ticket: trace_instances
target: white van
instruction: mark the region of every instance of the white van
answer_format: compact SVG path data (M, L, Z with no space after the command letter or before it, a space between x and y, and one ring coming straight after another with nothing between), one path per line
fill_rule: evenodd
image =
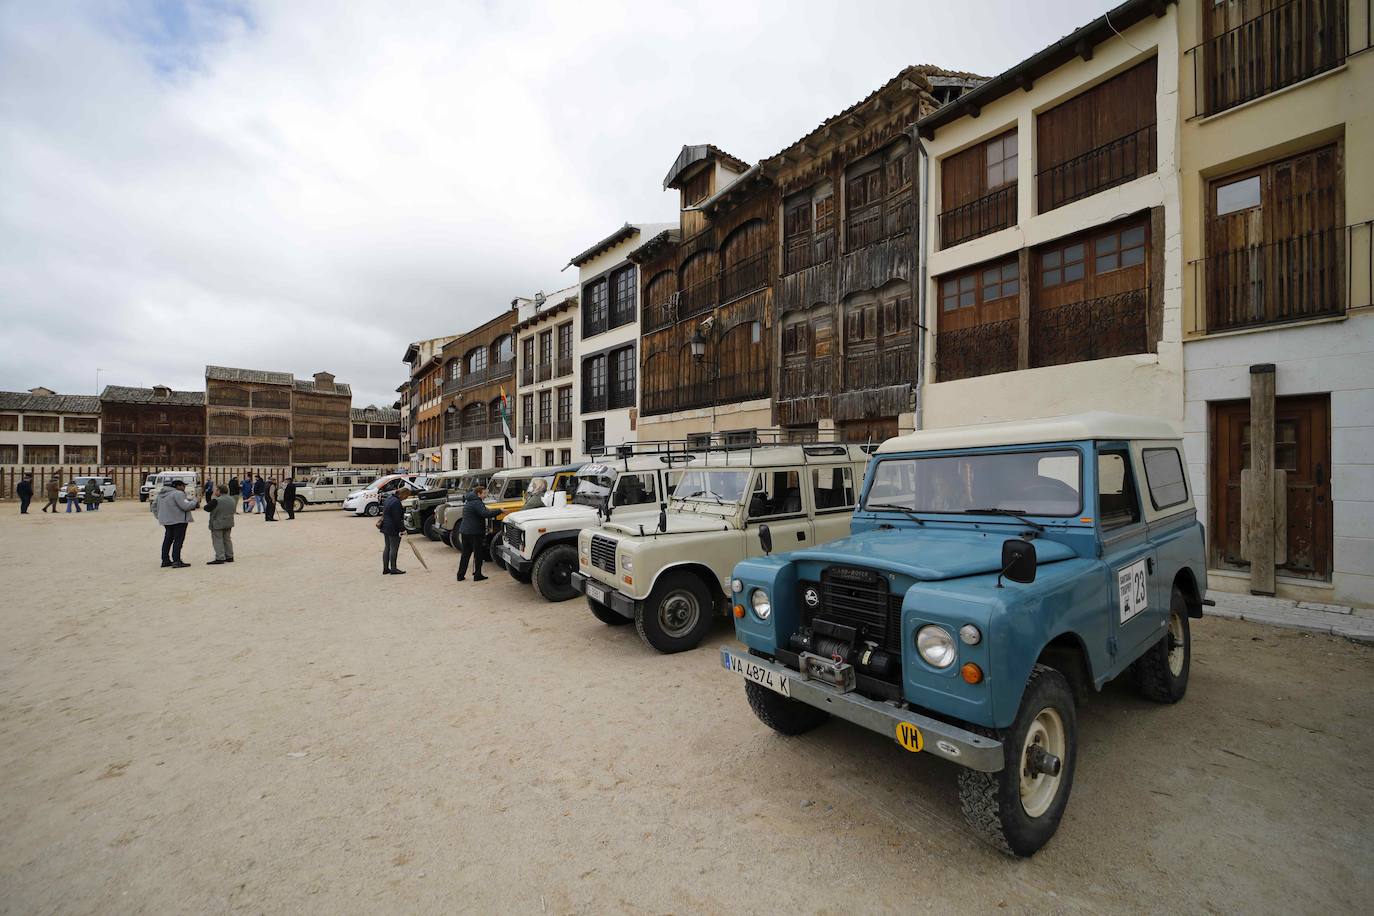
M301 511L308 505L333 504L342 504L347 496L373 482L379 475L374 470L335 469L320 472L312 476L306 483L297 485L295 511Z
M140 501L146 501L160 490L164 484L168 483L175 479L181 479L186 481L188 492L195 493L200 485L198 472L193 470L184 470L182 471L165 471L148 475L144 483L140 486L139 495Z

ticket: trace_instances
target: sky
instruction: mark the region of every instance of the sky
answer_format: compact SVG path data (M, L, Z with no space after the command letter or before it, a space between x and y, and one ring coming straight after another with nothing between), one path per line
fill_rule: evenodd
M912 64L926 63L993 76L1112 7L1110 0L1029 0L635 3L568 2L131 0L83 3L0 0L0 389L94 393L98 383L203 390L206 363L309 374L327 370L353 386L355 405L390 404L407 373L401 358L409 341L464 332L509 307L511 299L576 283L568 259L626 222L675 222L676 198L661 182L682 144L710 142L751 163L773 154Z

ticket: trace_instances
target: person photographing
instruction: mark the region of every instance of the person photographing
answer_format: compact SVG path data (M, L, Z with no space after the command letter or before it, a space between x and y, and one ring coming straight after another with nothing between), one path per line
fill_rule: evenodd
M404 533L404 512L403 501L411 495L410 489L403 487L394 491L385 499L377 525L384 537L383 568L383 575L401 575L406 573L396 566L401 538Z

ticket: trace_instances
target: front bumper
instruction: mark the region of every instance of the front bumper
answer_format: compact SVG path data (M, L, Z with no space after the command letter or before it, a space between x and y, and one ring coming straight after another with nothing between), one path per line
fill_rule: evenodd
M525 558L502 540L493 546L494 551L499 553L507 568L523 576L529 574L533 565L533 561Z
M574 571L571 576L571 584L574 590L585 595L589 584L592 589L599 589L605 594L605 599L601 602L623 616L634 619L638 602L634 599L613 588L591 578L579 571Z
M874 700L853 692L844 692L828 684L804 678L800 673L785 666L750 654L721 648L721 662L726 671L738 673L731 663L736 661L765 669L776 679L785 681L789 697L886 736L910 750L912 727L919 736L919 748L964 767L985 772L999 772L1004 764L1002 742L989 738L909 709L901 709L886 702ZM900 730L905 733L905 741L898 737Z

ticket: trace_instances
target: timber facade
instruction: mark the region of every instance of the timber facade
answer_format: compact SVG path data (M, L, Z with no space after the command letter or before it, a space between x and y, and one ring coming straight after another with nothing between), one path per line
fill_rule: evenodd
M149 388L106 386L100 395L101 423L101 450L104 463L111 465L137 465L153 467L199 468L204 464L206 441L205 392L174 390L162 385Z
M287 465L291 462L293 376L289 373L211 366L207 366L205 376L207 464L214 466Z
M507 465L502 426L503 397L514 396L515 357L513 328L516 316L514 310L505 310L473 330L450 339L437 356L442 381L439 411L435 415L440 424L442 455L429 469L463 470Z

